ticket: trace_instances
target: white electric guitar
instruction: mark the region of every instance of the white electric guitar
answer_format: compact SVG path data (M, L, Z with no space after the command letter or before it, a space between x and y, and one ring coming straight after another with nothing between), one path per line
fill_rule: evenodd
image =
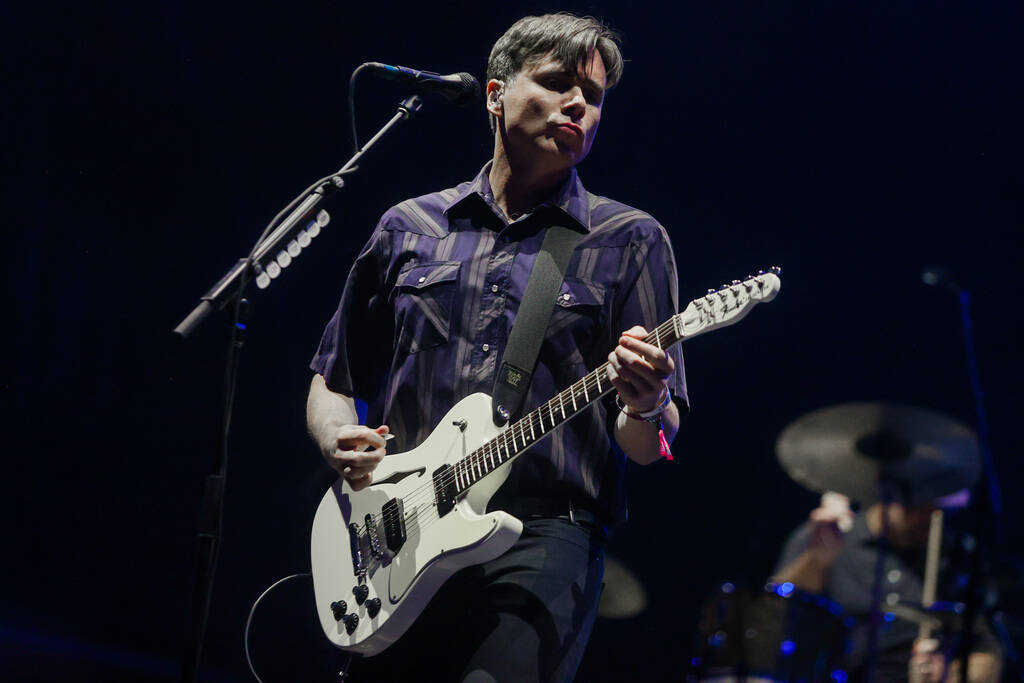
M497 558L512 546L522 531L522 521L503 511L486 512L489 500L506 478L511 460L612 389L607 362L535 410L510 425L495 426L490 395L478 392L459 401L420 446L408 452L387 455L374 471L372 484L357 493L341 478L324 495L313 521L311 551L316 607L324 633L339 648L366 656L383 651L406 631L446 579L461 568ZM663 349L708 331L738 322L755 304L772 300L781 287L778 268L709 292L651 332L644 340Z

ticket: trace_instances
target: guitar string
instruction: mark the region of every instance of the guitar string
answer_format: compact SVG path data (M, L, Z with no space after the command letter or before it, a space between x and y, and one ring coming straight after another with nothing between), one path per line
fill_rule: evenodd
M606 362L559 394L524 417L458 462L436 480L445 488L454 483L458 484L460 476L467 482L459 493L466 490L482 478L544 438L556 428L612 390L607 370L610 364ZM644 341L661 349L670 348L681 340L681 335L676 334L675 315L645 337ZM403 504L415 509L432 499L431 507L436 507L436 486L433 478L403 497ZM376 526L381 519L386 522L390 517L383 510L380 516L372 515L370 521ZM585 402L578 406L576 399L577 392L582 392ZM544 427L544 409L548 412L550 427ZM516 435L517 427L523 447L516 446ZM527 444L525 424L529 424L531 435ZM367 532L365 522L359 530L361 536ZM572 408L566 413L567 402L571 402ZM539 425L540 436L532 429ZM605 380L605 387L600 386L602 375ZM556 417L556 404L562 418ZM419 522L419 511L414 515L415 521ZM595 394L593 398L589 398L591 391Z
M609 363L605 363L530 413L450 467L448 472L416 488L403 498L403 502L414 508L436 497L437 482L444 488L458 482L460 474L467 484L458 493L466 490L499 467L539 441L556 428L611 390L601 390L600 381L602 374L610 386L607 374ZM670 348L683 339L681 331L676 333L676 319L682 314L675 314L643 339L662 350ZM715 310L715 294L719 295L719 302L724 303L721 313L742 307L755 297L751 296L747 301L739 301L737 285L729 287L735 307L730 307L730 303L721 292L712 293L691 302L700 310L707 310L713 319L718 316ZM576 407L576 388L578 384L587 398L591 379L598 392L594 399L588 400L581 409ZM552 427L544 428L543 412L547 407ZM568 416L565 412L565 398L567 394L574 408ZM533 431L535 413L540 425L541 435L536 437ZM523 445L521 449L516 446L515 432L518 425ZM527 443L524 423L528 423L531 431L531 441ZM672 332L673 339L663 346L662 336ZM562 418L557 420L554 410L556 398ZM743 284L747 294L752 295L752 287ZM371 514L371 521L377 525L378 517ZM388 514L382 511L379 519L384 520ZM759 283L759 293L763 293L763 283ZM366 531L365 523L360 530L361 534ZM509 436L512 440L512 450L509 449ZM504 458L500 450L503 446L505 450ZM499 462L495 465L495 455ZM457 468L462 464L462 472ZM430 505L436 508L436 502Z
M454 480L458 482L459 473L456 468L459 464L466 463L463 468L466 484L462 491L467 490L481 479L541 440L566 421L584 410L603 396L611 392L610 381L607 381L607 368L610 363L605 363L538 408L497 435L451 467L449 472L439 478L447 487ZM442 518L437 512L436 495L424 498L424 493L434 493L434 480L415 489L402 501L409 504L411 512L405 516L415 523L420 534ZM682 314L676 314L656 329L643 340L665 350L684 339L681 328L677 333L676 320ZM374 559L366 523L360 528L357 524L359 551L365 546L371 559ZM584 392L584 404L577 407L575 391L578 384ZM708 302L712 318L717 317L711 292L702 299ZM737 310L756 298L750 286L744 286L751 298L736 306ZM551 426L545 430L543 419L543 409L548 408ZM573 407L569 415L565 415L565 403L564 398L568 393ZM587 389L592 378L597 392L593 399L589 398ZM674 339L663 346L662 335L670 331L674 332ZM562 420L556 420L554 410L554 399L558 399ZM522 448L516 447L514 430L519 425ZM536 436L533 430L535 413L540 424L541 436ZM488 449L493 446L495 452L491 457L491 469L487 469ZM498 441L504 441L506 453L503 461ZM525 422L529 422L531 440L527 444ZM609 387L601 391L600 380L603 374ZM758 294L764 294L764 283L758 280ZM478 460L478 471L483 473L478 477L471 467ZM725 303L723 312L729 312L729 303L723 295L721 300ZM510 455L507 442L511 433L513 449ZM376 528L378 516L368 515ZM382 510L379 520L384 521L388 514ZM500 461L498 465L494 465L494 454ZM423 520L425 512L430 516ZM693 300L694 305L701 300Z
M459 483L460 477L467 482L461 493L495 470L542 439L563 423L612 390L607 371L610 364L606 362L559 394L524 417L458 462L436 480L426 482L403 497L403 503L415 508L435 498L430 507L436 507L436 481L443 487ZM645 337L644 341L663 349L670 348L682 340L682 334L676 331L676 316L672 316ZM586 400L582 407L576 405L576 391L582 392ZM520 448L516 444L516 427L524 445ZM544 427L544 409L548 412L550 427ZM574 408L565 413L566 395ZM531 436L527 444L525 423L529 425ZM539 423L540 437L536 436L533 427ZM562 417L556 418L555 408L556 402ZM389 517L383 510L379 520L385 520ZM379 517L373 515L370 520L376 525ZM594 398L587 400L590 393L589 389L594 391ZM602 376L605 380L606 389L600 385ZM360 530L361 534L366 531L365 523ZM418 511L415 516L417 522L419 517ZM512 441L510 450L508 441Z
M487 475L483 474L478 478L474 470L489 473L542 439L553 431L558 426L612 390L606 374L609 363L605 363L594 371L572 385L568 391L576 390L583 391L590 388L586 395L594 394L593 398L568 413L564 413L565 400L559 401L563 418L556 418L555 411L556 398L552 399L468 455L456 465L465 463L461 472L454 466L438 479L444 487L457 481L460 475L467 481L466 490ZM436 499L436 488L433 480L418 487L402 498L404 504L412 508L427 502L434 508ZM526 428L520 425L528 420L540 430L540 436L535 431L531 443L525 444ZM512 449L508 443L508 436L518 426L523 447L517 446L515 436L512 437ZM543 411L547 407L551 426L544 428ZM382 511L380 519L389 519L388 514ZM378 518L372 515L373 524L378 524ZM602 374L605 378L604 386L600 385ZM499 463L495 465L488 464L487 459ZM359 532L365 532L365 523ZM500 452L503 445L506 453Z
M559 426L611 391L611 386L607 371L610 365L606 362L597 368L490 440L453 465L448 472L437 479L443 488L457 482L460 476L467 481L464 491L488 474L541 440ZM645 337L644 341L661 349L670 348L681 340L681 335L662 347L663 340L676 330L674 315ZM418 487L403 497L403 503L414 508L435 496L435 479ZM577 406L577 392L583 393L585 403ZM547 407L550 427L544 427L544 411ZM574 408L566 413L566 394ZM531 436L527 444L525 422L529 425ZM516 445L516 431L518 427L522 448ZM555 412L556 401L562 417L557 419ZM379 518L373 514L370 520L376 525ZM365 522L360 529L360 535L366 532ZM379 519L384 520L388 514L382 511ZM539 437L533 429L539 422ZM603 375L605 382L603 388L601 381ZM462 464L462 472L457 469ZM510 450L509 437L512 442Z
M403 501L412 505L419 503L426 496L435 497L436 482L445 487L455 484L464 491L495 469L525 450L604 395L611 391L611 384L608 378L609 363L605 362L600 366L490 440L450 467L449 471L437 478L423 484L403 497ZM644 341L660 346L661 338L674 328L673 319L669 319L646 337ZM577 392L585 396L585 403L580 407L576 400ZM531 435L529 444L526 437L527 427L523 425L528 423ZM549 426L545 427L544 416L545 408L549 418ZM459 482L460 478L467 482L463 488ZM523 447L517 446L517 430L518 440L523 443ZM566 405L576 406L572 408L566 413ZM535 425L541 436L536 436ZM589 399L591 392L595 397ZM668 345L674 345L678 339Z
M595 376L587 385L593 398L582 404L578 404L577 410L568 412L562 418L555 418L553 400L524 417L517 425L534 418L533 425L538 427L530 442L526 443L526 427L516 427L518 436L512 438L513 444L521 443L525 445L510 445L505 437L511 433L512 428L501 433L459 462L465 464L461 473L454 468L437 479L444 485L455 483L460 475L469 482L459 493L466 490L487 474L478 476L474 470L489 474L506 462L552 433L562 422L543 428L539 428L538 421L543 424L543 417L539 413L547 404L552 404L549 413L553 420L566 421L584 410L603 395L610 393L610 383L606 381L601 385L600 376ZM403 502L411 507L434 499L436 486L432 480L418 487L402 498ZM573 385L583 391L582 379ZM606 376L606 367L602 366L597 370ZM382 513L381 518L386 517L386 513ZM501 452L504 445L505 453ZM488 460L497 464L492 465Z
M458 482L460 473L456 467L462 463L466 485L459 493L465 491L499 467L537 443L566 421L584 410L611 390L607 374L608 363L604 363L586 376L500 433L459 461L453 464L449 471L439 478L444 487ZM418 487L402 499L412 510L406 517L416 523L420 532L441 519L437 512L435 484L433 480ZM676 320L682 314L676 314L643 339L663 350L670 348L685 338L680 329L677 333ZM708 303L709 311L715 318L713 293L701 298ZM583 392L584 402L580 408L576 404L576 389L578 384ZM569 415L565 415L565 397L568 393L573 407ZM551 426L544 429L543 410L547 406ZM515 429L518 425L523 445L521 449L516 446ZM364 536L369 537L365 523L359 531L360 547ZM562 415L561 421L555 418L554 406L556 398ZM536 436L533 429L535 414L541 430L540 436ZM673 332L673 339L663 346L662 335ZM590 400L588 390L592 380L596 395ZM602 390L600 384L601 375L605 377L608 389ZM526 440L526 429L522 423L529 423L530 441ZM722 297L724 303L723 312L729 312L729 302ZM511 435L513 448L510 455L508 447L508 436ZM382 510L379 520L385 521L389 514ZM377 515L369 515L375 527L378 522ZM764 285L759 280L759 293L763 295ZM425 520L421 519L425 511L431 515ZM505 459L501 454L501 445L505 446ZM749 299L735 307L739 308L749 303ZM481 475L477 476L473 469L475 464ZM752 294L752 288L746 285L747 294ZM495 465L494 456L498 457L499 463ZM489 468L487 461L489 455L491 460ZM690 303L699 304L699 299ZM487 453L493 447L494 453Z
M460 464L468 482L466 489L491 471L527 448L610 390L600 386L603 378L606 387L610 387L607 370L610 365L606 362L539 407L452 466L451 470L441 480L446 485L456 483L461 473L457 468ZM647 336L644 341L660 345L660 337L673 328L671 318ZM585 402L581 409L577 404L578 395L583 395ZM552 426L546 427L544 421L545 410L549 418L548 423ZM527 444L526 429L531 431L530 443ZM542 435L537 437L533 427L537 427ZM567 414L566 405L574 406ZM596 395L592 399L588 398L592 392ZM477 477L477 471L486 473ZM520 448L517 441L525 444ZM495 459L501 461L494 465ZM673 345L677 340L668 345Z
M433 495L425 499L422 497L413 504L416 512L406 517L412 517L417 524L421 532L442 518L437 512L436 503L432 500ZM528 448L553 432L553 428L549 430L540 436L528 446L523 449ZM429 515L424 521L422 518L422 513L424 509ZM586 409L586 406L580 406L580 412ZM605 394L610 392L610 390L604 392ZM386 517L383 512L382 518ZM471 483L467 489L472 486Z

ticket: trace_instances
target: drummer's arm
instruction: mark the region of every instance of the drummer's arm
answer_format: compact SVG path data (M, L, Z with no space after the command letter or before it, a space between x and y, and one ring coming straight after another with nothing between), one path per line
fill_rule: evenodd
M821 555L809 547L793 561L778 571L770 580L775 583L791 582L798 589L813 593L823 593L825 583L833 562L824 560Z
M828 575L844 545L843 533L840 529L840 525L849 523L850 515L848 501L835 498L836 494L826 494L820 507L811 512L806 548L793 560L776 572L771 581L776 583L791 582L796 588L813 593L823 592Z

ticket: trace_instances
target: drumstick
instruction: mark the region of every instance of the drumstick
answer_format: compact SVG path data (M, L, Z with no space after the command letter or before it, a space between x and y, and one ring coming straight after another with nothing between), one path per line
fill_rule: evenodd
M929 531L923 589L922 594L922 607L926 610L935 602L938 567L940 556L943 516L943 512L940 508L932 512ZM932 622L925 620L919 626L919 639L931 638Z

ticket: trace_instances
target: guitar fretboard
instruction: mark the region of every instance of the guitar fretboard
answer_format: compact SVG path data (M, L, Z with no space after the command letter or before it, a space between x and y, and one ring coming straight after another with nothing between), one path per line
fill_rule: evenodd
M457 493L463 492L485 476L524 451L551 432L557 427L583 410L589 405L613 390L608 374L609 364L606 362L539 407L511 425L503 432L453 465ZM644 341L661 349L666 349L681 341L683 336L680 315L674 315L646 336Z

